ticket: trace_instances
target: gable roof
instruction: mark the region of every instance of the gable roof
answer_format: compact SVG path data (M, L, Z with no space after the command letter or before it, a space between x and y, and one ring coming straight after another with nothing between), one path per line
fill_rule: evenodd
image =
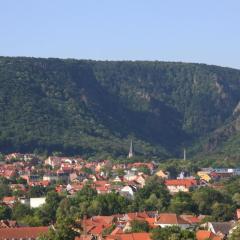
M18 228L4 228L0 229L0 240L13 239L15 240L20 239L27 239L32 238L30 239L35 239L40 236L40 235L48 232L48 227L20 227Z
M196 233L196 240L204 240L208 239L215 240L220 240L222 239L218 236L217 236L210 231L204 230L198 230Z
M198 185L197 184L197 180L193 179L171 179L169 180L165 180L165 184L168 186L184 186L188 188L194 186Z
M211 224L213 228L215 233L221 233L225 235L229 234L229 231L233 228L234 224L233 222L211 222Z
M150 235L151 234L143 232L141 233L135 233L123 234L119 234L114 236L110 235L106 236L106 240L151 240Z
M177 224L175 225L182 224L188 224L190 223L182 218L182 217L172 213L162 213L160 214L159 214L156 224Z

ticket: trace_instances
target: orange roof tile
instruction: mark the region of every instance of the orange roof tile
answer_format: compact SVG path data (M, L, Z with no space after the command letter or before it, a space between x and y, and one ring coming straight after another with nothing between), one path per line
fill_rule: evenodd
M35 239L40 236L40 235L48 232L48 227L20 227L18 228L4 228L0 229L0 240L11 239L16 239L14 240L21 239L28 239L30 238Z
M110 235L106 236L106 240L151 240L150 235L151 234L143 232L141 233L135 233L123 234L119 234L114 236Z
M220 240L222 239L218 236L214 234L210 231L204 230L198 230L196 233L196 240L204 240L208 239L215 240Z
M189 224L189 222L188 222L179 216L175 215L177 214L169 213L162 213L160 214L159 215L157 220L157 224Z

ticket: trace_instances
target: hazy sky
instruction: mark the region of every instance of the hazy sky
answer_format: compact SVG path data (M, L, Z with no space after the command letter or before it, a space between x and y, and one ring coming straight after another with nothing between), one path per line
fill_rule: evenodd
M7 56L61 57L66 58L114 60L153 60L199 62L240 68L240 0L0 0L0 55Z

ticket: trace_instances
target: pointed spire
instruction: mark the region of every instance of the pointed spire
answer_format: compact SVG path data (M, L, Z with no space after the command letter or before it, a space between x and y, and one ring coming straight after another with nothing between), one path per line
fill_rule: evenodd
M183 158L184 156L184 162L186 159L186 149L184 147Z
M134 154L133 151L133 142L131 139L130 147L129 151L128 158L132 158Z

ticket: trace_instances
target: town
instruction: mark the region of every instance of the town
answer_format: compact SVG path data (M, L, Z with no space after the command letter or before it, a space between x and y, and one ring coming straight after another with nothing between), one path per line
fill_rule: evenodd
M2 155L0 166L0 239L47 239L47 235L56 232L58 228L64 228L69 239L86 240L162 239L168 239L160 237L172 232L181 237L175 239L194 239L199 240L212 239L216 240L226 239L239 230L240 210L240 196L238 192L240 184L240 168L201 168L190 171L169 166L164 168L157 162L142 162L116 163L109 160L87 161L79 157L50 156L45 159L33 154L12 153L7 155ZM130 147L129 159L133 154Z

